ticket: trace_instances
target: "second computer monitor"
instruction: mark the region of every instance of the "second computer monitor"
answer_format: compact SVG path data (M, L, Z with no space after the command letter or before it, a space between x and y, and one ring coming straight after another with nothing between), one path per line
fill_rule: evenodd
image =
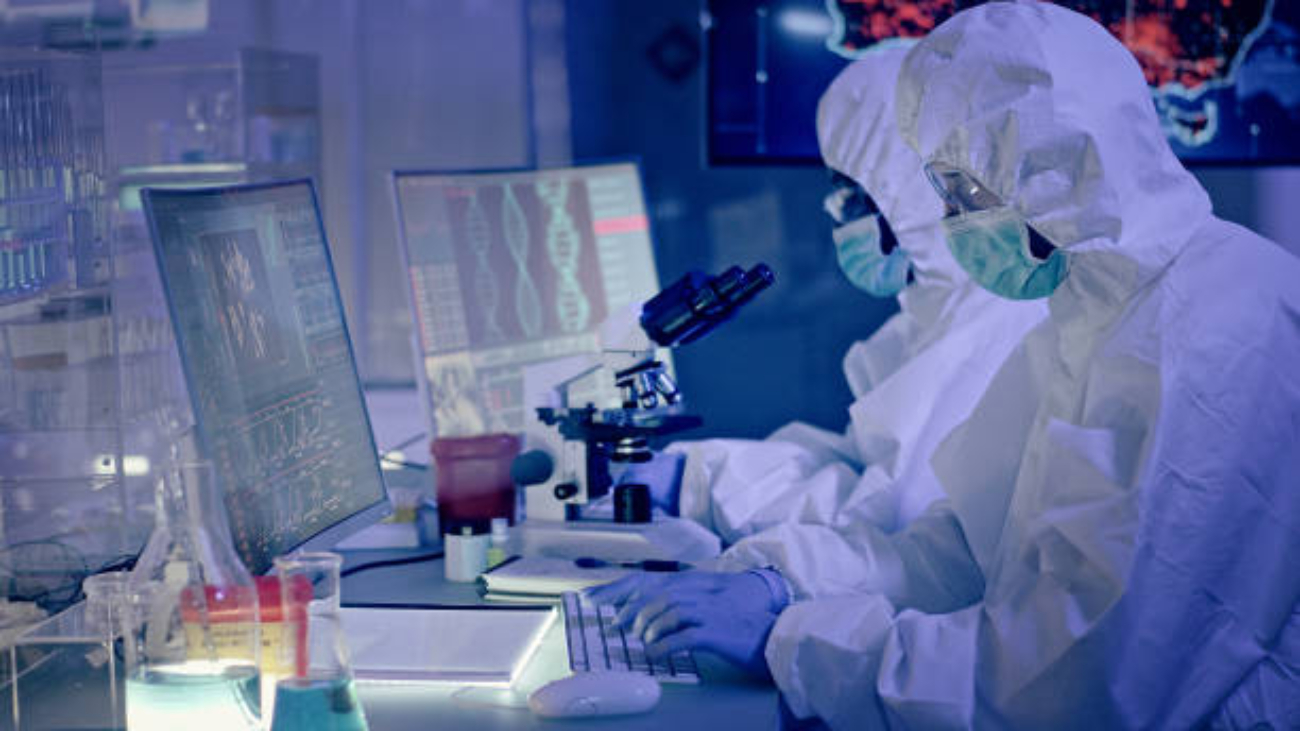
M523 366L573 355L599 352L599 330L609 315L651 298L659 289L642 186L637 165L627 162L530 171L398 172L393 176L399 221L422 362L437 437L522 431L531 417L523 396ZM616 399L612 378L593 382L581 397Z

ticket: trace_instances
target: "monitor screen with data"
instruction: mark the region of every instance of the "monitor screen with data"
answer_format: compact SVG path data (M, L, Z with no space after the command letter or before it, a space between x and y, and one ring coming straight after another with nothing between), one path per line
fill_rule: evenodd
M523 370L528 365L600 350L599 331L608 316L651 298L659 289L639 169L632 162L528 171L396 172L393 181L422 363L436 436L460 436L522 429L530 416L524 395ZM611 378L589 379L586 392L575 390L571 398L605 405L618 400Z
M253 572L265 572L275 556L304 545L325 546L381 517L387 502L346 325L313 188L307 180L279 184L186 190L145 190L143 197L202 445L219 473L236 549Z

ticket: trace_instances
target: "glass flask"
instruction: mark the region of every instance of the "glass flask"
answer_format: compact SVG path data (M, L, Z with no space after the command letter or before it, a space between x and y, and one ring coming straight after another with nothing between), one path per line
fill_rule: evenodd
M258 600L256 585L233 548L212 466L205 462L165 465L157 485L157 523L128 581L127 610L123 612L126 683L126 719L128 731L223 729L261 729Z
M291 673L277 681L271 731L367 731L368 726L356 692L340 616L340 578L341 556L328 552L302 552L275 558L274 564L281 586L281 617L288 629L281 634L279 667L291 669Z

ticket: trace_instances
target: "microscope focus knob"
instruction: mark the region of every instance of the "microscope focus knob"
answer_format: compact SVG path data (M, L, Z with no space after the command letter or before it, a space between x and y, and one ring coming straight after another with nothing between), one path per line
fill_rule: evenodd
M564 482L556 485L553 490L554 495L557 500L566 500L578 494L579 490L578 485L572 482Z

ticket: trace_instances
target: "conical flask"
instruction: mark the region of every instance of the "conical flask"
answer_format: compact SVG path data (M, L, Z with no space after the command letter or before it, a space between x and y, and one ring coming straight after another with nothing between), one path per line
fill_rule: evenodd
M211 463L195 462L166 464L157 485L155 528L128 582L128 607L124 616L127 727L129 731L172 731L185 728L261 729L258 597L254 582L234 550Z

